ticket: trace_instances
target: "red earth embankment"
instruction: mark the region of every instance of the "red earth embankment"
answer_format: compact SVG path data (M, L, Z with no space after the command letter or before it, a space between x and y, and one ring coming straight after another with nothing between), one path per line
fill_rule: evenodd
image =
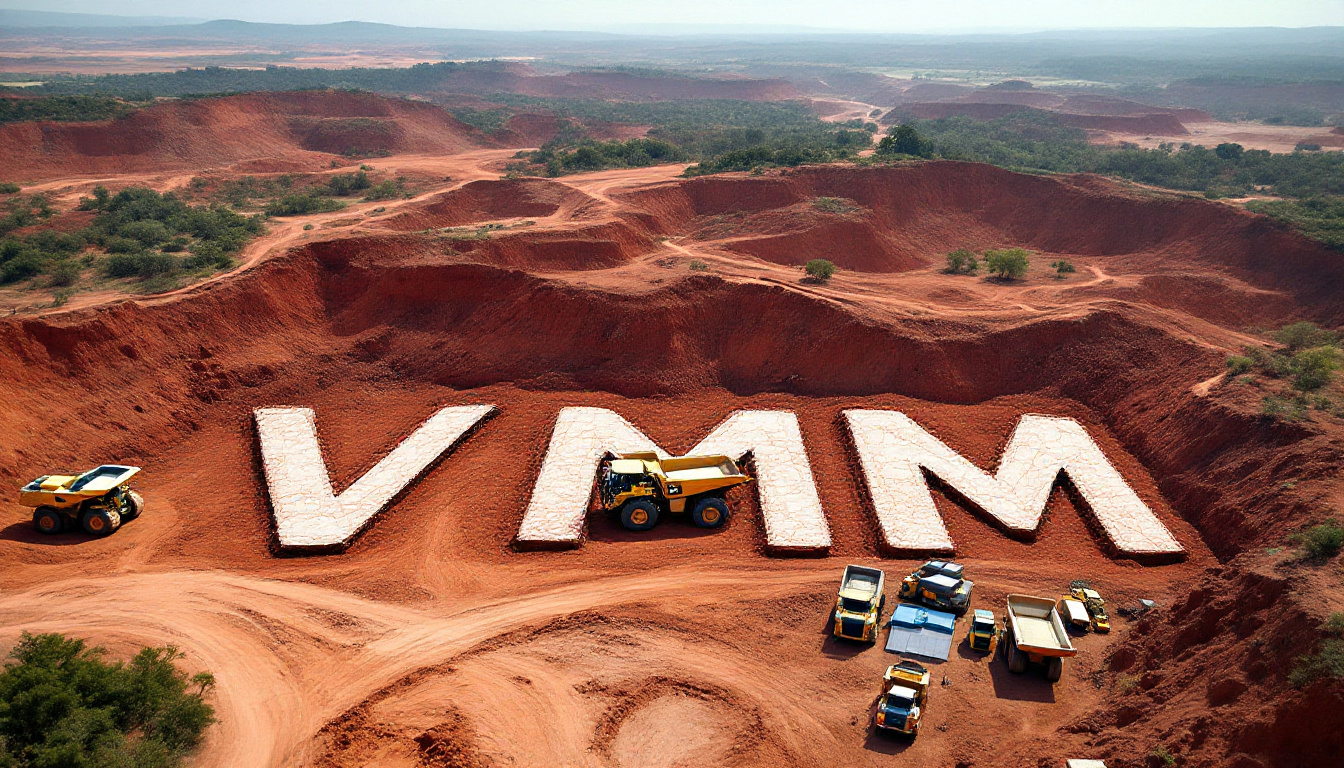
M1108 115L1104 114L1075 114L1067 112L1041 109L1016 103L992 102L956 102L906 103L884 117L884 122L891 122L908 117L923 119L940 119L954 117L967 117L982 121L988 121L1019 113L1036 113L1046 115L1063 124L1088 130L1167 136L1190 135L1188 131L1177 116L1169 112L1159 111L1137 114Z
M490 144L479 133L434 105L361 93L338 91L308 91L288 93L256 93L216 98L164 102L114 120L85 123L26 122L0 125L0 178L28 181L76 175L104 175L202 169L261 159L300 161L314 170L323 166L331 154L452 153Z

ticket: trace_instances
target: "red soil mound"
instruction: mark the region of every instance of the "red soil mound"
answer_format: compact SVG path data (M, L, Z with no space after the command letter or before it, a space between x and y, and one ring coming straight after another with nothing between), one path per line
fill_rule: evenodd
M386 228L405 231L430 228L450 227L476 222L513 218L537 218L555 215L564 207L568 213L584 205L594 203L593 199L564 185L539 179L475 181L435 197L406 212L387 219L382 225Z
M115 120L89 123L28 122L0 125L0 177L19 180L36 180L66 176L156 172L183 169L194 170L266 158L303 161L311 152L373 154L395 152L452 153L484 143L477 132L434 105L361 93L311 91L291 93L258 93L207 99L165 102Z

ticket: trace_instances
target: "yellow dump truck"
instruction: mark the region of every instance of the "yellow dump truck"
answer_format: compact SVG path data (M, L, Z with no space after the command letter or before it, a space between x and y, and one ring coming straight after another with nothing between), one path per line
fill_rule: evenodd
M878 636L879 619L885 602L884 587L884 574L882 570L856 565L849 565L845 569L834 612L833 633L836 637L874 643Z
M1054 600L1019 594L1008 594L1004 623L1004 643L1006 660L1010 671L1017 674L1025 673L1029 664L1041 664L1045 666L1046 678L1056 683L1062 675L1062 659L1076 655L1077 651L1072 645Z
M37 478L20 489L19 500L20 505L34 508L33 524L42 534L55 534L78 525L87 533L98 536L107 535L118 529L122 523L141 515L145 505L143 498L129 487L129 480L140 472L140 468L120 465L103 465L77 475L47 475Z
M723 525L730 513L724 495L728 489L751 481L729 457L721 455L689 456L677 458L661 458L653 452L623 454L606 460L602 464L599 486L599 501L604 510L618 514L624 527L633 531L649 531L667 514L689 512L694 525L704 528L716 528Z
M875 724L879 729L917 736L926 702L931 676L925 667L913 661L905 661L889 666L883 678L882 693L879 699L874 718Z

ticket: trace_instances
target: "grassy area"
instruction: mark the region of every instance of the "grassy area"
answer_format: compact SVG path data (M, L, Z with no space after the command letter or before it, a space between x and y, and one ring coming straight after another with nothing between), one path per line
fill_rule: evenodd
M71 122L104 120L118 117L131 111L135 106L115 98L100 96L71 95L67 96L52 96L33 98L0 98L0 123L49 120Z

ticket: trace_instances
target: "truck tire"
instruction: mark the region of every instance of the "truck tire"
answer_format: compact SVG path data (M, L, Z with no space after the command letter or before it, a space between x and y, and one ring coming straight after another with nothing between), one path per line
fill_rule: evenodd
M145 507L145 502L142 496L136 491L128 491L127 495L129 503L127 511L121 515L122 522L135 519L141 515Z
M1052 657L1048 659L1046 669L1046 679L1053 683L1057 682L1061 679L1062 673L1062 659L1058 657Z
M1015 674L1021 674L1026 671L1028 660L1027 655L1018 650L1015 642L1010 640L1007 649L1007 656L1009 671Z
M725 501L716 497L708 497L698 501L692 511L692 520L697 527L706 528L717 528L722 526L727 519L729 511Z
M655 503L646 499L638 499L626 503L620 510L621 524L628 530L641 532L650 530L657 525L659 518L659 509Z
M33 519L34 526L38 532L47 535L54 535L60 533L64 527L64 515L54 507L42 506L34 510Z
M81 519L82 527L86 533L96 536L107 536L120 526L120 517L117 512L101 507L91 507L84 512Z

